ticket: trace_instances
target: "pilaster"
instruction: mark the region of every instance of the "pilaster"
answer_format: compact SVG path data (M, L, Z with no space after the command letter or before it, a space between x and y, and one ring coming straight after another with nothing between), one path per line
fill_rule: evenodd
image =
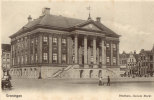
M52 61L52 35L49 35L49 62L51 65Z
M116 62L117 60L117 65L119 65L119 43L117 43L117 59Z
M40 34L39 37L39 52L38 50L39 54L39 63L42 63L42 34Z
M27 38L28 38L27 41L28 45L27 46L28 50L27 48L28 52L28 63L29 65L31 61L30 48L30 35L28 35Z
M70 46L70 37L67 37L67 64L70 64L70 49L71 51Z
M113 45L111 41L110 44L111 52L110 63L112 67L113 64Z
M58 61L60 65L61 63L61 35L59 35L58 42Z
M33 65L35 62L35 57L36 59L35 54L35 38L33 38Z

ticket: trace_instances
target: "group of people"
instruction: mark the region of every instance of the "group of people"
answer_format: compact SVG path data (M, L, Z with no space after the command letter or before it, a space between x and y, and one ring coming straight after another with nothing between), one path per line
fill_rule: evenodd
M102 82L102 77L100 77L99 82L99 86L105 85L104 84L103 80ZM110 77L108 75L107 80L107 86L110 86Z
M1 84L2 89L9 88L7 89L11 89L12 85L10 79L11 81L11 77L8 71L5 71L3 75L2 82L2 86Z

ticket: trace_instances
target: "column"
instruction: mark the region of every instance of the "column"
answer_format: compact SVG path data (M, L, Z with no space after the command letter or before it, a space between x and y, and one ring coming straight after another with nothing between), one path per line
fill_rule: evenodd
M91 64L91 49L92 48L88 47L88 64Z
M27 40L28 46L27 44L28 56L28 61L27 61L29 65L31 61L30 48L30 43L31 43L30 39L30 35L27 36ZM18 63L18 60L17 61Z
M52 63L52 35L49 35L49 63Z
M87 36L84 36L84 64L87 64Z
M104 43L104 40L102 38L101 48L102 46L102 61L103 69L105 67L106 61L106 55Z
M73 54L73 41L71 37L70 38L70 42L69 46L70 44L69 51L70 49L69 55L69 59L70 57L69 62L71 65L73 62L73 56L72 58Z
M96 37L94 37L93 40L93 64L96 64Z
M97 61L96 59L96 64L99 64L100 60L99 52L100 52L99 48L97 48L96 51L96 57Z
M78 62L78 37L76 33L74 40L75 40L75 49L74 47L75 51L75 64L79 63Z
M79 64L82 64L82 47L80 45L79 50Z
M119 65L119 43L117 43L117 61L116 59L117 62L118 67Z
M40 34L39 37L39 49L38 53L39 59L39 63L42 63L42 34Z
M58 42L58 61L60 65L61 63L61 35L59 35Z
M110 45L111 49L111 54L110 61L111 67L113 64L113 46L111 41Z
M71 51L70 46L70 37L67 37L67 64L70 64L70 49Z
M35 57L36 59L35 54L35 38L33 38L33 65L35 62Z

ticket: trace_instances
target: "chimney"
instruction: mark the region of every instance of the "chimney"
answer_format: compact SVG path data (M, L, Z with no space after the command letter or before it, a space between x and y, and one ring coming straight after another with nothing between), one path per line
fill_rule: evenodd
M96 17L96 21L99 22L101 22L101 17Z
M44 9L43 7L42 14L43 15L49 15L50 13L50 8L45 7Z
M28 18L27 17L29 23L30 22L32 21L32 18L30 14Z

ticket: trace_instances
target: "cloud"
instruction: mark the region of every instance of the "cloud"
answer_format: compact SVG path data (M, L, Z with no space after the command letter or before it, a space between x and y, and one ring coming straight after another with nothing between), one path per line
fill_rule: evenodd
M152 46L154 43L154 33L152 33L146 32L142 30L138 30L137 28L130 25L126 25L115 22L107 21L102 22L108 27L114 31L118 34L121 35L120 42L120 52L124 51L128 52L133 51L135 50L139 52L141 49L150 50L151 50Z

